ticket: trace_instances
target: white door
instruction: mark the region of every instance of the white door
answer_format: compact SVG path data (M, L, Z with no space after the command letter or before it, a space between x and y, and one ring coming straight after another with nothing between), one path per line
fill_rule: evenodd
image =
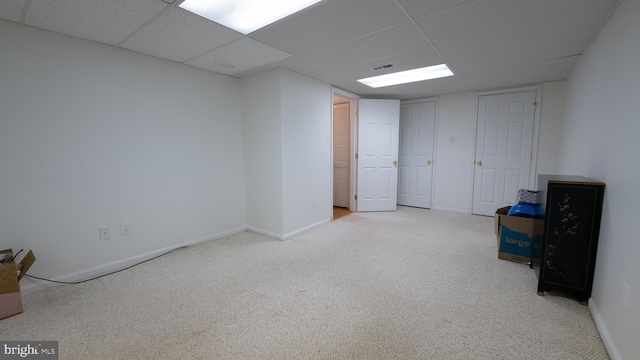
M435 113L435 102L426 102L424 103L406 104L401 106L398 177L398 204L423 208L431 208L432 163L434 147Z
M397 206L397 177L399 126L399 110L400 104L399 100L382 100L360 99L359 104L358 135L358 172L357 211L395 211Z
M536 104L536 91L521 92L482 96L479 97L476 154L472 212L476 214L493 216L496 209L503 206L515 204L518 189L529 189L529 184L531 164L533 156L532 151Z
M334 189L333 206L349 208L350 172L350 114L349 103L334 105L333 112L334 116L333 175L333 187Z

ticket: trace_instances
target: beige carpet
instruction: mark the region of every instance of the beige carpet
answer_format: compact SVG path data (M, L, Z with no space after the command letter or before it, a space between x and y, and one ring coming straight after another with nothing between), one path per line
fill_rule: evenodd
M124 272L79 285L60 286L24 296L25 313L0 321L0 340L59 340L61 359L445 359L562 359L566 360L609 359L588 308L559 295L536 296L536 275L527 266L497 259L492 218L400 207L396 213L356 213L284 242L247 232L177 251Z

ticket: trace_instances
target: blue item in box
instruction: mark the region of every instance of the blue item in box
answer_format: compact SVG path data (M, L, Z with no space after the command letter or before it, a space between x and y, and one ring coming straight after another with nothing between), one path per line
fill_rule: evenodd
M514 216L530 218L534 218L535 216L535 209L533 205L525 203L520 203L511 207L511 208L508 213L508 216Z
M540 219L544 219L545 215L545 211L544 207L538 204L529 204L524 203L520 204L517 204L511 207L507 215L510 216L516 216L520 217Z

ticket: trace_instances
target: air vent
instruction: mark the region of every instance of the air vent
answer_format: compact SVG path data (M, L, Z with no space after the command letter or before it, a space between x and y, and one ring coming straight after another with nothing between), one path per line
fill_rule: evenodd
M371 68L371 69L375 71L379 71L385 69L391 68L395 66L392 64L387 64L385 65L378 66Z

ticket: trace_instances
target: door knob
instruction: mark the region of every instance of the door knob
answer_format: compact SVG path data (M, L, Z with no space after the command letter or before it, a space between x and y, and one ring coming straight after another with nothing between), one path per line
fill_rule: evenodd
M482 162L483 161L479 160L475 163L479 166L482 166Z
M398 163L397 159L396 161L395 159L393 162L394 165L397 165Z
M432 160L427 160L427 164L430 165L432 164Z

